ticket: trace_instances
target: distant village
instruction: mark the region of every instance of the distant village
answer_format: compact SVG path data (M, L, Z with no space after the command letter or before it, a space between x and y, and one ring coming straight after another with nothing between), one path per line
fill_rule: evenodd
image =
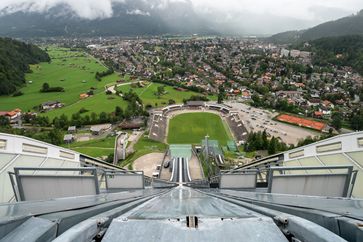
M122 75L129 75L132 80L151 81L173 86L181 90L187 89L206 94L218 94L223 92L223 99L229 99L244 102L248 102L253 106L273 109L279 111L317 119L324 119L329 122L334 112L339 112L346 120L351 116L355 109L361 107L363 100L356 92L362 88L363 78L350 67L331 65L327 67L313 66L312 61L313 53L288 48L287 46L270 44L254 39L214 38L199 38L171 39L161 38L139 39L99 38L101 39L59 39L45 42L46 44L53 43L66 47L75 48L83 48L92 55ZM39 105L39 112L45 112L55 109L61 108L65 105L56 100L50 100ZM13 123L20 119L22 114L21 109L0 111L0 115L7 118ZM89 95L81 93L79 99L85 99Z
M354 107L359 107L363 101L355 91L362 88L363 78L350 67L329 65L329 67L312 66L312 53L293 49L289 50L287 47L264 43L255 39L242 40L238 39L175 39L98 40L89 44L85 43L91 54L103 61L113 63L113 67L122 73L132 75L134 78L166 82L170 84L200 90L205 93L218 93L221 86L226 93L225 98L243 101L254 101L259 106L274 108L314 118L330 120L333 111L338 111L345 117L349 117L354 110ZM279 105L279 101L283 101L283 105ZM291 108L286 108L286 103Z

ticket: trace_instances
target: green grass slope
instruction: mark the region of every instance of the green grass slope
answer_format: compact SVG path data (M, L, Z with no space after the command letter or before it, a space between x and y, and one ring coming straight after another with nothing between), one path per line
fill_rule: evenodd
M99 63L92 57L81 51L71 51L67 49L55 47L48 47L48 53L53 61L50 63L43 63L31 66L32 73L26 74L27 85L20 90L25 94L18 97L4 96L0 97L0 110L9 110L19 108L25 111L30 110L44 102L51 101L59 101L65 104L66 106L73 105L69 110L67 107L60 110L52 111L45 114L53 117L52 112L58 113L64 113L68 115L78 112L81 107L95 107L94 112L111 111L112 107L122 104L122 99L117 99L102 103L106 98L104 91L104 86L109 83L114 82L121 78L116 74L105 77L100 82L95 79L95 73L103 71L107 69ZM55 87L59 86L64 88L66 92L54 93L40 93L39 90L46 81L51 87ZM92 101L86 100L79 101L79 95L88 91L91 87L95 88L95 96ZM94 103L99 103L96 107Z
M156 95L155 95L159 86L163 86L162 84L154 83L150 83L150 84L145 86L145 87L132 88L131 85L126 85L118 87L117 90L126 93L131 89L141 98L145 106L146 105L150 105L154 107L157 106L157 107L164 106L168 105L170 99L174 100L177 103L182 103L184 98L185 99L189 99L191 96L196 95L202 95L200 94L195 92L189 91L179 91L170 86L165 86L165 94L160 96L160 98Z

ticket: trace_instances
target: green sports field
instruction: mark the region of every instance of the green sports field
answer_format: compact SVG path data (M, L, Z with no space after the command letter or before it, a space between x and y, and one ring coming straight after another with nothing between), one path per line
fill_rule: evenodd
M212 139L218 140L221 145L226 145L228 140L232 137L230 133L227 129L219 115L214 114L210 113L188 113L184 114L181 114L171 119L169 124L168 141L169 144L200 144L202 139L207 135Z

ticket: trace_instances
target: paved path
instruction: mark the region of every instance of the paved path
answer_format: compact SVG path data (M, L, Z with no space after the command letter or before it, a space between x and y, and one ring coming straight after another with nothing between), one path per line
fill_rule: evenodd
M127 154L133 153L134 151L134 146L144 134L144 131L137 133L135 138L134 139L130 141L130 143L127 148L126 151Z
M130 82L118 84L114 84L110 86L109 85L111 84L107 84L105 87L106 91L110 91L112 94L116 94L115 86L116 87L117 87L129 85L134 84L139 82L137 81L133 81L135 82Z
M153 83L150 83L147 87L143 89L141 93L139 95L140 99L142 95Z

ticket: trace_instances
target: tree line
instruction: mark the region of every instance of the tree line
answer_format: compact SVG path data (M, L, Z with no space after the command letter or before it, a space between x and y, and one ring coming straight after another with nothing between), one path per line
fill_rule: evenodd
M101 81L103 77L110 75L114 73L114 69L113 68L109 68L108 70L101 72L96 72L95 76L96 80Z
M51 86L47 83L43 83L42 88L41 87L40 92L44 93L55 92L63 92L65 91L63 87L49 87Z
M259 150L267 150L269 155L271 155L275 154L279 152L285 151L289 148L285 143L281 141L277 138L273 136L273 137L269 138L267 133L265 129L263 132L259 131L260 132L251 132L248 136L247 140L244 146L244 150L247 152L251 152Z

